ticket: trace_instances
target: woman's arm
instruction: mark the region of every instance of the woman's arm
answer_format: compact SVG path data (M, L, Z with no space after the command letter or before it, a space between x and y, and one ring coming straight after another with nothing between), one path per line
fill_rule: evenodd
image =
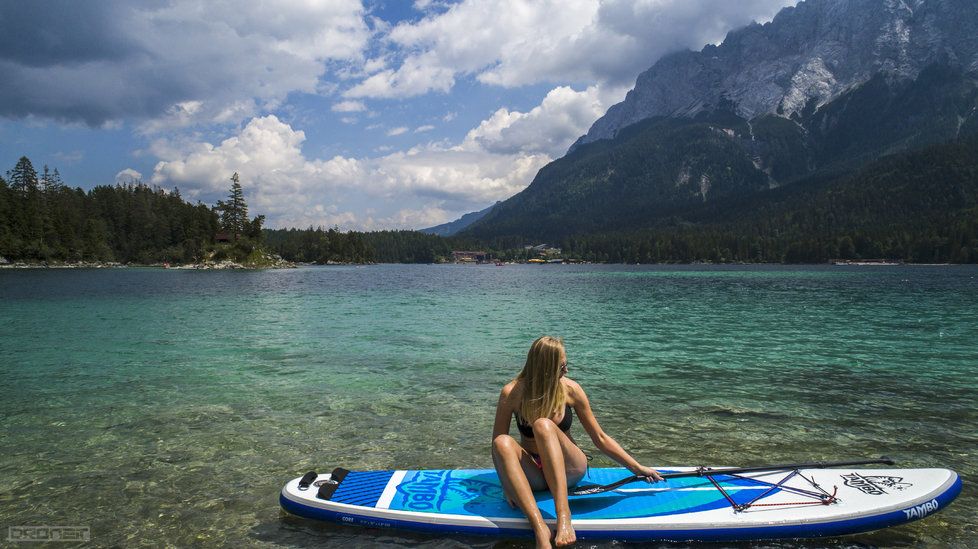
M509 403L509 396L512 389L512 382L502 388L497 404L493 429L492 440L499 436L509 434L513 414L512 409Z
M565 380L570 384L571 392L573 396L573 407L583 427L597 448L603 453L625 467L634 474L649 477L655 480L662 480L657 471L638 462L609 435L603 431L592 411L586 394L579 384L570 380Z

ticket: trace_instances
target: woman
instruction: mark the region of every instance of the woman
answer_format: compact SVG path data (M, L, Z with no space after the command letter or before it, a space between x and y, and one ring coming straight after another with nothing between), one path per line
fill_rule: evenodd
M522 370L516 378L503 387L498 401L493 431L493 460L509 504L522 510L533 528L538 547L550 547L551 533L543 519L532 492L538 490L549 489L553 496L557 520L554 540L558 546L569 545L576 540L566 491L582 479L587 470L587 457L568 434L575 413L596 447L635 474L647 477L651 481L663 480L656 471L637 462L612 438L602 430L592 412L586 394L579 384L566 377L567 367L566 353L561 339L545 336L533 342ZM518 441L508 434L514 415L522 438Z

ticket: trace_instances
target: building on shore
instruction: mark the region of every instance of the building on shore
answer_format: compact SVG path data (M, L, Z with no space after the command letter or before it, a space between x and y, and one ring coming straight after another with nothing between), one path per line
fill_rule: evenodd
M856 266L895 266L904 264L899 260L894 260L874 258L869 258L865 259L829 259L829 263L839 266L853 265Z
M542 258L547 261L560 258L562 257L562 250L559 248L551 246L547 244L541 244L537 245L530 245L524 246L524 250L529 257L535 257Z
M490 253L483 251L452 251L452 258L455 263L485 263L490 261Z

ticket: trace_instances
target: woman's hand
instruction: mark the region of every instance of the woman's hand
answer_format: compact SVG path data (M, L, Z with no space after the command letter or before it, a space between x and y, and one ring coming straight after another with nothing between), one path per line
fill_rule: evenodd
M639 467L632 471L635 475L640 476L646 477L646 480L650 483L652 483L664 480L660 474L653 468L640 465Z

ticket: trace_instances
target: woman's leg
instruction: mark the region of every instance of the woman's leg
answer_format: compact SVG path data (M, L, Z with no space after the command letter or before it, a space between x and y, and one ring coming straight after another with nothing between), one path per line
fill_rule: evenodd
M513 499L527 517L534 531L538 548L550 547L551 531L544 521L532 492L531 481L528 475L541 476L539 471L529 455L515 439L508 435L499 435L493 441L492 455L495 467L506 496L512 503ZM532 479L539 482L543 479Z
M535 421L532 426L537 447L543 463L543 472L554 501L557 523L555 541L558 546L570 545L577 539L572 526L567 491L569 482L574 484L582 478L585 473L587 465L586 456L552 420L544 418Z

